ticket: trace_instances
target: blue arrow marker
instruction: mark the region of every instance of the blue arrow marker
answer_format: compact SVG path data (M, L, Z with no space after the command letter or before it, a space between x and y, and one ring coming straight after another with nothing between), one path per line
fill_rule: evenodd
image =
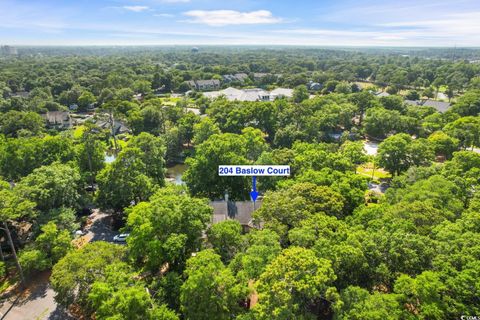
M253 188L251 192L250 193L252 200L255 202L259 194L256 189L256 178L257 177L253 176L252 179Z

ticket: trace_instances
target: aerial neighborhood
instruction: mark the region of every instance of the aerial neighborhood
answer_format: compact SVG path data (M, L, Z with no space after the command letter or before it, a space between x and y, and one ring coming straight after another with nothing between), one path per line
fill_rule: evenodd
M445 1L341 1L242 1L136 0L60 1L0 0L0 320L479 320L480 316L480 7L479 0Z

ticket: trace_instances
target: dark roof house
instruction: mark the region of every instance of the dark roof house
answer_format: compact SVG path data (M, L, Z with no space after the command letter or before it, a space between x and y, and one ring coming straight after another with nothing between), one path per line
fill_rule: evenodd
M187 81L187 84L192 88L198 90L212 90L219 89L220 87L220 80L216 79L211 79L209 80L195 80Z
M46 120L46 124L47 128L58 129L68 129L72 127L72 122L69 111L49 111L45 114L40 115Z
M405 103L409 105L418 106L423 106L436 108L435 109L440 112L443 113L450 109L451 104L449 102L430 100L432 99L428 99L426 100L405 100Z

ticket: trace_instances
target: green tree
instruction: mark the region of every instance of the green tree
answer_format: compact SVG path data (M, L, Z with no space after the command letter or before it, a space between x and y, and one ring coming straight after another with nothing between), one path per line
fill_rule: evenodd
M433 133L428 137L429 144L430 143L434 151L436 155L442 155L449 159L452 157L454 151L458 150L459 146L459 141L456 139L451 137L445 133L441 131L437 131Z
M179 119L178 124L179 131L183 141L185 143L189 146L194 136L194 125L199 122L200 118L192 112L188 112Z
M3 231L6 233L8 242L19 273L22 284L24 285L25 283L22 267L17 256L17 252L11 236L9 224L22 218L31 217L35 216L35 204L27 199L23 198L20 194L12 190L9 183L0 180L0 220L3 224ZM3 258L3 251L2 256Z
M94 103L96 100L95 96L89 91L86 90L82 92L82 93L78 98L78 102L79 110L83 111L87 110L88 106Z
M410 90L410 92L409 90L405 96L406 99L411 100L419 100L420 98L420 93L419 95L418 91L414 90Z
M324 312L328 309L330 303L334 302L337 294L335 288L331 286L336 277L331 266L331 261L316 257L313 251L307 249L296 247L291 247L282 251L267 267L265 271L260 277L257 284L257 288L259 300L253 309L257 319L277 319L312 318Z
M201 251L187 261L187 266L185 270L186 279L181 288L181 309L185 319L207 320L208 319L230 319L240 312L239 301L246 299L247 293L247 288L236 284L235 279L230 270L223 265L219 255L215 254L212 249Z
M397 129L399 125L400 121L400 113L396 110L388 110L383 108L376 107L368 109L366 113L366 117L363 123L364 127L365 133L373 137L380 138L386 137L389 134Z
M237 279L245 281L245 283L252 279L257 280L264 271L267 266L281 251L280 238L276 233L268 229L264 229L260 230L255 230L243 236L243 242L246 247L243 251L236 254L229 267L236 275Z
M384 294L377 292L371 294L366 290L359 287L351 286L341 293L342 308L337 308L334 319L370 320L392 320L401 319L402 314L397 295L391 294Z
M62 207L77 207L80 199L79 187L80 175L77 168L65 164L55 163L50 165L41 167L36 169L29 175L21 180L17 186L18 192L35 203L39 210L46 211L56 208Z
M220 134L220 130L218 126L211 118L207 117L201 119L198 123L194 124L193 129L193 133L194 133L192 142L194 143L192 144L198 145L205 141L211 136L215 134Z
M53 267L50 282L56 294L55 297L56 302L65 307L67 307L71 304L75 303L86 310L89 304L88 297L94 283L98 280L104 279L108 266L121 261L125 258L125 247L100 241L86 244L83 248L76 250L70 252L64 257Z
M207 236L208 240L213 247L216 253L220 255L223 262L228 263L235 255L239 250L241 243L241 233L242 229L240 223L235 220L227 220L222 222L215 224L207 230Z
M351 163L355 165L355 173L356 171L356 167L360 164L366 162L368 158L366 154L364 149L363 142L359 141L355 142L349 141L345 141L340 148L340 152L344 155L343 156L350 160Z
M100 141L98 136L94 133L96 129L93 125L87 124L81 138L81 143L77 145L76 150L78 165L81 172L85 177L88 182L92 185L96 176L100 170L104 168L105 164L105 160L106 144Z
M39 135L43 131L45 126L45 122L43 118L38 114L34 112L24 112L12 110L0 115L0 132L7 136L13 137L22 136L32 136Z
M457 113L462 117L471 116L478 116L480 113L480 88L478 89L466 91L465 94L458 98L454 105L452 106L451 111Z
M293 92L293 101L297 103L299 103L309 98L309 93L307 87L304 85L300 85L296 87Z
M421 138L414 140L407 134L401 133L392 136L386 139L379 145L378 154L377 156L379 165L392 173L397 175L406 170L411 166L428 165L433 160L434 154L427 140Z
M351 85L347 82L340 82L342 83L337 84L335 88L335 92L337 93L344 94L348 94L352 93L352 89Z
M51 221L45 225L41 229L42 233L35 239L34 246L42 252L46 254L50 260L52 265L57 262L70 251L73 249L71 242L72 239L71 234L68 230L59 230L54 222Z
M142 154L140 158L145 165L146 171L146 175L152 179L157 185L162 186L165 184L165 152L166 152L163 140L148 133L144 132L136 136L129 142L128 147L137 148L141 150Z
M117 262L106 267L104 277L94 282L90 292L88 298L94 309L96 319L111 319L115 318L122 319L144 319L153 320L157 319L166 320L178 320L178 316L173 311L169 310L164 305L158 306L147 291L142 281L138 281L138 275L131 271L131 267L122 262Z
M75 209L71 208L63 207L58 208L52 209L48 211L43 211L38 214L36 221L38 224L39 228L46 224L50 222L54 222L56 226L57 226L59 230L67 230L72 235L79 227L79 223L76 222L76 218L77 218Z
M392 96L382 97L380 98L380 102L386 110L396 110L402 113L405 109L403 98L400 96L394 95L390 95Z
M426 271L414 278L412 278L406 275L402 275L395 281L394 292L400 295L399 299L404 306L408 306L411 316L420 319L445 319L446 317L445 310L446 306L442 299L442 295L444 295L446 290L445 285L441 282L440 277L437 273L430 271Z
M98 174L96 178L98 185L97 201L102 208L110 208L119 211L133 203L138 203L146 200L153 194L154 186L153 180L146 174L147 169L145 164L142 160L143 152L138 148L131 147L124 150L120 153L113 163L108 165Z
M24 273L28 276L35 272L42 271L46 270L52 266L51 261L47 256L46 253L38 249L31 248L27 248L19 252L18 259Z
M165 143L166 149L165 159L167 163L176 163L180 162L183 157L183 138L180 131L178 127L173 127L168 129L164 136Z
M213 135L204 142L197 146L195 156L186 160L189 167L182 177L192 194L205 197L212 198L222 197L227 190L232 199L248 199L250 188L251 183L249 179L238 177L218 177L218 167L221 165L234 165L248 164L249 162L246 158L247 151L245 138L240 135L225 133L227 134Z
M276 231L281 237L284 242L289 229L299 225L301 221L319 212L323 212L327 214L341 217L343 215L344 199L340 194L334 191L330 187L324 186L320 186L310 183L297 183L287 188L266 193L261 207L254 212L254 218L264 223L266 227Z
M450 136L459 140L461 145L464 149L475 146L480 146L480 117L467 116L467 117L460 118L454 121L449 123L444 127L444 131Z
M165 189L161 189L146 202L140 203L128 210L127 225L131 231L129 238L127 239L130 255L138 262L151 270L156 271L168 263L171 269L181 269L189 256L200 248L202 232L211 218L212 210L204 199L192 198L185 194L182 189L171 186Z

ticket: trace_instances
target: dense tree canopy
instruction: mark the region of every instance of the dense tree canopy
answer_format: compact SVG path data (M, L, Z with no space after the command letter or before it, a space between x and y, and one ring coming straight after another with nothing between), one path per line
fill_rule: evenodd
M239 319L452 319L479 314L480 242L480 105L479 50L456 48L454 58L450 49L404 48L325 49L315 48L241 48L203 47L197 50L180 47L106 47L20 47L16 57L0 57L0 196L1 236L0 287L6 288L18 280L34 281L40 271L52 269L50 280L58 304L73 313L76 319ZM250 204L251 177L219 177L220 165L290 165L289 177L257 177L258 200ZM191 81L217 79L221 90L230 87L247 90L248 102L191 88ZM123 244L102 242L119 233L129 234ZM288 93L278 98L254 95L275 90Z

